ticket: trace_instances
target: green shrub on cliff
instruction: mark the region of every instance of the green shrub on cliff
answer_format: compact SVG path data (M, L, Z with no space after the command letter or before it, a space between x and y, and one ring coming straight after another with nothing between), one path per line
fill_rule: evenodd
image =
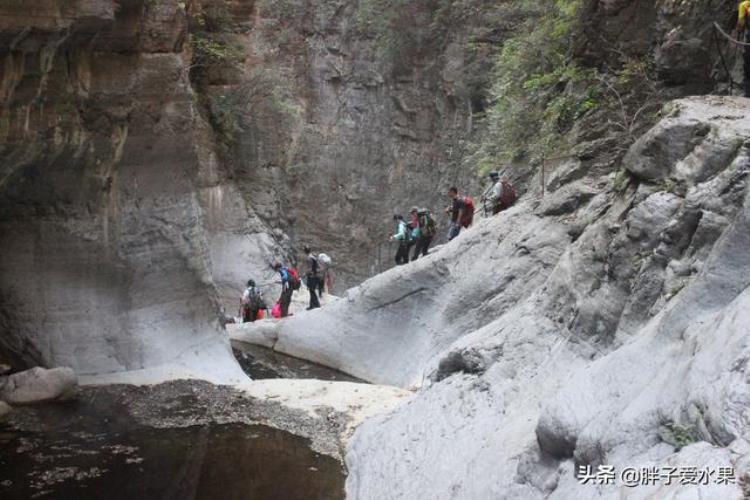
M243 48L230 42L230 36L232 32L232 17L226 6L220 3L206 5L199 11L190 13L189 18L190 43L193 50L193 57L192 66L199 71L213 65L223 65L238 66L244 59Z
M580 0L512 0L503 4L503 16L511 16L519 20L514 30L505 38L495 65L492 92L493 104L486 114L484 134L473 145L467 163L483 173L503 163L516 160L532 163L536 160L569 154L571 145L582 140L575 135L593 129L616 139L616 150L622 153L641 131L653 121L664 100L655 72L652 56L633 58L615 46L607 47L617 57L596 67L588 67L576 59L575 47L585 40L583 33L586 1Z
M238 65L244 60L244 54L242 49L215 37L210 37L200 33L190 35L190 40L193 50L193 67L198 68L221 64Z
M514 32L504 43L495 65L495 79L492 91L494 103L487 113L487 132L476 148L472 161L482 171L490 169L498 163L523 158L527 159L547 155L559 145L564 135L580 117L599 106L601 93L596 81L596 71L578 65L571 56L572 39L581 26L581 0L514 0L505 4L505 14L520 20Z
M360 0L355 16L357 29L360 35L374 39L381 59L389 64L395 72L412 69L413 63L433 56L447 44L456 39L453 35L459 34L466 37L467 48L476 43L492 43L490 33L502 20L496 13L500 4L493 0Z

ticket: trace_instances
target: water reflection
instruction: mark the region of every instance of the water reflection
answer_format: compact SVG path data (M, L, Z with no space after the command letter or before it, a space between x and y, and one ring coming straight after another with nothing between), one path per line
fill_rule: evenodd
M128 412L118 407L116 399L108 400L82 398L73 403L43 405L15 410L11 419L0 427L0 498L127 498L284 499L343 499L344 473L338 460L312 452L307 440L269 427L234 423L160 429L137 425Z

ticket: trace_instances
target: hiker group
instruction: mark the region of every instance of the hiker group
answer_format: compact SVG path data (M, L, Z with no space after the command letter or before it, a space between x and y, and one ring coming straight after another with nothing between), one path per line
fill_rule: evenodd
M300 274L296 268L276 262L271 266L274 272L278 274L279 280L266 285L281 285L281 292L279 298L270 310L261 289L263 285L259 285L252 279L248 280L240 301L240 312L241 322L253 322L269 315L275 318L282 318L292 315L289 311L294 292L300 290L304 281L309 292L310 300L308 310L321 307L320 300L326 290L330 293L333 284L332 259L324 253L314 254L309 246L305 245L303 249L305 255L304 262L304 275ZM399 243L395 259L397 265L402 265L426 255L437 233L437 223L429 209L415 206L409 210L408 219L398 214L392 216L397 224L396 232L390 239ZM516 190L506 177L497 172L489 173L490 184L481 198L486 216L494 215L510 207L516 200ZM451 187L447 194L451 204L445 208L445 212L450 218L448 237L449 241L458 236L461 230L472 225L476 209L473 199L468 195L461 196L457 187Z
M395 257L396 265L403 265L415 260L421 255L426 256L437 231L437 225L430 211L425 208L415 207L410 208L408 220L398 213L392 216L397 225L396 233L390 237L391 242L396 240L399 244ZM516 201L517 195L516 190L507 177L498 172L494 171L489 174L490 184L482 196L481 200L484 205L485 216L494 215L508 208ZM447 194L450 200L450 205L445 208L445 212L450 218L448 234L448 241L452 240L458 236L462 228L468 228L473 224L473 220L476 209L473 199L467 195L461 196L457 187L451 187ZM414 248L410 259L411 247Z
M389 239L400 242L398 248L395 259L397 265L407 264L410 260L410 251L413 245L414 249L411 260L415 260L421 255L426 256L429 248L436 233L437 227L434 219L429 211L424 208L412 207L409 212L409 221L404 220L403 216L398 214L394 215L394 219L397 223L397 232Z
M306 265L304 280L309 291L310 299L308 310L320 308L320 299L327 288L329 294L333 284L333 275L331 271L332 259L324 253L313 254L310 247L306 245L303 249L305 253L305 261ZM269 312L271 316L278 319L292 315L289 311L294 292L301 289L303 280L296 268L282 265L279 261L270 266L278 275L280 279L272 284L281 284L281 292L279 298ZM247 287L243 293L240 303L240 314L242 322L253 322L259 319L263 319L268 312L268 305L261 291L252 278L247 283Z

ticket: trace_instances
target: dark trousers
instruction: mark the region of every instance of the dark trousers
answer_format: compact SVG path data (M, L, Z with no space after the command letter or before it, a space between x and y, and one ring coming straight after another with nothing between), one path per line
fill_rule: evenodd
M401 242L399 245L395 258L396 265L401 265L409 263L409 251L411 246L409 243Z
M417 239L412 257L412 261L416 260L420 254L425 257L428 253L428 250L434 236L429 236L423 237L421 236Z
M745 46L744 49L744 96L750 98L750 47ZM745 42L750 44L750 29L745 29Z
M281 306L281 316L286 318L289 314L289 308L292 298L293 290L290 286L285 286L282 291L281 295L279 299L279 302Z
M259 309L255 308L252 308L248 306L242 306L242 323L250 322L254 322L257 318Z
M461 227L458 223L454 223L456 224L451 225L448 235L448 241L450 241L455 238L460 234Z
M309 309L320 308L320 303L316 291L318 290L321 281L319 277L315 276L307 276L307 284L310 296Z

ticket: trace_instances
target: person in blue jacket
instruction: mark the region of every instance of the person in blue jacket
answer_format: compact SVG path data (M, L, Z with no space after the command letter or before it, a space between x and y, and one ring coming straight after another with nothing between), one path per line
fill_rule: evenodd
M273 269L278 272L281 278L282 291L278 302L281 307L281 316L286 318L289 314L289 307L291 303L293 291L294 291L291 282L291 277L288 268L284 266L281 263L277 262L273 264Z
M411 247L412 239L412 227L404 221L403 216L397 214L392 217L397 223L397 233L390 237L390 241L399 241L399 246L395 257L395 261L397 265L407 264L409 261L409 251Z

